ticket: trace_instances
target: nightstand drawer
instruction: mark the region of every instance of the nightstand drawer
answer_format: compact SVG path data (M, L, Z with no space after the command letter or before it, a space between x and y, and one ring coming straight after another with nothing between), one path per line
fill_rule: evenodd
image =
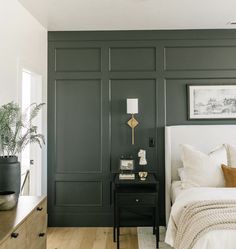
M132 193L125 193L119 194L119 192L117 196L118 200L118 205L121 206L156 206L157 198L156 194L150 193L146 194Z

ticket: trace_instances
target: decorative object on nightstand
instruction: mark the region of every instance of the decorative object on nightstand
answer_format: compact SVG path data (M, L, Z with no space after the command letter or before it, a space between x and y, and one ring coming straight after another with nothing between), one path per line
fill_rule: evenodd
M122 180L131 180L135 179L135 174L133 173L134 167L134 161L132 157L133 156L129 156L127 157L121 156L120 161L120 166L119 164L120 170L119 179Z
M153 226L153 232L156 236L156 249L159 245L159 222L158 199L159 183L156 179L155 174L149 173L145 181L141 181L137 176L134 180L128 180L126 181L120 180L118 174L116 174L113 182L114 200L114 217L113 238L114 242L117 242L117 249L121 248L120 247L120 242L119 238L120 234L120 227L135 226L141 227L142 226ZM125 212L129 212L128 216Z
M132 131L132 144L133 146L135 142L134 135L134 128L139 124L137 120L134 118L134 114L137 114L138 112L138 99L136 98L128 98L127 101L127 114L131 114L132 116L132 118L126 123L131 127Z
M141 149L140 149L138 153L138 157L140 157L139 164L139 165L143 167L145 165L147 165L146 155L146 151ZM146 180L148 173L149 172L147 172L142 169L143 170L139 172L140 181L141 180L143 181Z
M148 173L148 172L141 171L140 173L139 171L139 176L141 181L145 181L147 177Z

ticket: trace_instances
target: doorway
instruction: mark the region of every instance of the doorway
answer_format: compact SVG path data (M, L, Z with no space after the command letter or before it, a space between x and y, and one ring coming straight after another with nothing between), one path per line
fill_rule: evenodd
M37 196L41 195L41 187L42 165L42 151L40 147L35 144L29 143L22 152L19 158L21 162L21 182L24 186L22 190L22 195L32 195ZM30 115L28 107L33 103L38 103L36 104L42 103L42 76L36 73L31 70L24 68L22 68L21 73L21 78L20 83L21 81L19 92L19 103L22 109L22 113L26 112L26 115ZM34 120L34 124L38 127L38 133L42 133L42 115L40 111L38 115Z

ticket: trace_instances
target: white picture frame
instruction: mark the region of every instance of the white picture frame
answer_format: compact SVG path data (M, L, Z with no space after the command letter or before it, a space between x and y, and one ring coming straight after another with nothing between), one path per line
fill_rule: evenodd
M130 170L128 171L134 170L134 160L132 159L120 159L120 170Z
M236 119L236 84L232 85L226 85L223 84L219 85L187 85L188 91L188 119L190 120L199 119L197 120L206 119Z

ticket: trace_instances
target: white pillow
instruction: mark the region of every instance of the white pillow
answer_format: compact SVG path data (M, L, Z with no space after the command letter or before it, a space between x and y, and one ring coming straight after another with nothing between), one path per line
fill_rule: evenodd
M183 162L184 170L184 174L182 174L184 184L202 187L224 187L225 183L223 173L221 169L221 164L227 163L227 155L226 151L225 146L221 146L210 152L208 155L195 149L191 146L184 144L181 147L181 157Z
M181 181L183 181L184 177L184 167L180 167L179 169L178 167L178 175Z
M228 162L228 166L236 168L236 146L229 144L225 144L226 150L227 150Z
M178 169L178 174L181 181L181 187L185 189L193 187L199 187L199 185L189 181L185 180L186 179L185 174L185 168L183 167L179 168Z

